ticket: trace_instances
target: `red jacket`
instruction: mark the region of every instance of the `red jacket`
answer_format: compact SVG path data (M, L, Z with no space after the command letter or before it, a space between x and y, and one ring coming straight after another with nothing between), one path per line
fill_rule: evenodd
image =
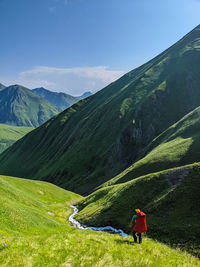
M146 231L147 231L146 216L147 215L143 212L139 212L138 214L137 212L137 217L136 222L133 229L136 233L142 233Z

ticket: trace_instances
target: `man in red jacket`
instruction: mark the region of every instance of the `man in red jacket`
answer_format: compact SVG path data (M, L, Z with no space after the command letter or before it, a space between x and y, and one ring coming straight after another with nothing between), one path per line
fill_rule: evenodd
M137 237L136 233L138 234L139 238L139 243L142 243L142 233L147 231L146 216L146 214L138 209L135 209L135 211L137 215L133 215L130 225L131 228L134 222L135 224L133 228L133 234L134 242L137 243Z

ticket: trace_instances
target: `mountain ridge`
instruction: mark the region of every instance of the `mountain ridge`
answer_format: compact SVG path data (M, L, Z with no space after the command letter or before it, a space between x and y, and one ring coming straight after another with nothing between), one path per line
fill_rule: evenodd
M157 137L146 147L145 152L141 159L137 161L115 177L110 180L101 186L113 185L126 182L133 179L149 173L161 171L165 169L173 168L187 164L200 161L200 156L199 151L200 147L199 143L200 139L199 128L200 130L200 106L189 113L167 129Z
M71 106L75 103L93 94L90 92L86 92L81 95L76 97L63 92L54 92L49 90L42 87L38 88L32 89L32 92L42 97L52 104L59 108L60 108L63 110Z
M187 114L199 106L200 100L199 86L200 82L199 64L200 60L200 25L178 42L153 59L123 76L92 96L78 102L28 135L0 156L0 173L50 181L78 193L87 194L103 183L114 177L138 160L143 156L145 148L160 134ZM19 157L22 162L29 157L29 164L20 169L14 164ZM9 153L12 153L7 163L3 159L8 157ZM35 144L37 144L38 150L36 153ZM38 168L42 161L42 169ZM41 140L41 136L46 137Z
M4 90L2 89L6 88L6 86L0 83L0 90Z
M149 228L147 234L149 236L172 245L177 244L182 247L199 256L200 255L199 242L199 236L200 232L198 227L200 203L199 194L199 185L200 163L192 164L145 175L124 183L109 186L99 189L79 202L77 207L81 210L75 218L83 224L91 226L104 226L109 224L129 232L129 227L127 222L131 221L131 216L135 207L140 207L141 210L147 214ZM188 214L193 214L194 211L195 216L188 216ZM188 227L190 230L190 234L188 237Z
M12 85L7 87L0 91L0 112L1 116L0 119L0 123L2 123L19 126L25 126L36 127L48 120L51 117L58 113L60 110L42 98L31 92L31 90L22 86L18 85Z
M49 90L42 87L38 88L32 89L32 93L33 92L38 95L42 97L48 101L52 104L63 109L64 109L72 105L77 101L76 98L68 94L61 92L53 92Z

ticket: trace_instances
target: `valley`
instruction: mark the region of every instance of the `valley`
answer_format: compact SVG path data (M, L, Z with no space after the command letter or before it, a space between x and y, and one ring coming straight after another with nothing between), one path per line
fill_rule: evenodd
M84 84L84 79L97 79L100 85L102 78L110 83L96 93L86 92L75 97L66 93L57 93L41 87L32 90L17 84L8 86L0 85L0 266L153 266L200 266L200 230L199 226L200 216L200 48L200 24L173 45L144 64L114 79L114 77L123 71L109 70L106 66L70 68L36 67L31 70L20 73L19 77L30 75L58 75L60 82L64 82L61 77L70 75L69 84L71 80ZM136 208L141 209L147 216L148 230L141 245L134 243L129 224ZM107 225L122 230L129 235L125 237L114 234L91 231L92 227L106 227ZM71 205L75 205L79 210L75 217L78 222L91 229L76 229L68 220L73 211ZM43 84L55 87L56 83L39 80ZM89 80L88 86L96 82ZM52 6L51 15L56 10Z
M80 194L86 195L95 190L99 186L115 177L133 164L137 165L135 177L154 172L191 163L200 160L198 152L191 157L187 155L189 147L193 150L196 146L192 149L193 137L198 144L198 108L200 101L200 93L199 89L200 77L198 65L200 61L200 26L198 26L175 44L152 60L128 73L90 97L82 100L55 116L23 138L4 153L0 155L0 173L8 175L48 181ZM187 139L181 136L182 126L181 120L185 121ZM166 143L164 135L169 127L168 133L175 139ZM17 165L18 160L25 163L22 168ZM154 159L160 153L157 166ZM145 157L143 156L154 147L154 150ZM176 127L180 127L180 130L175 137ZM187 117L191 125L187 130ZM164 137L155 141L158 136ZM177 147L181 148L179 153ZM150 162L145 166L146 161ZM145 172L141 170L147 168ZM154 151L158 151L153 155Z
M68 218L72 211L69 204L76 202L83 198L76 194L59 188L51 184L45 182L35 181L10 177L0 176L0 194L1 192L0 205L1 219L0 224L1 228L0 233L0 264L3 266L42 266L46 265L51 266L115 266L131 266L135 265L146 266L171 266L175 265L184 266L199 266L199 260L178 249L173 249L163 244L146 237L142 246L133 243L132 237L124 238L118 235L114 235L88 230L79 230L74 228L68 224Z
M4 124L0 124L0 153L1 153L5 150L10 146L16 142L17 140L21 138L25 135L32 130L34 129L30 127L22 127L12 126Z

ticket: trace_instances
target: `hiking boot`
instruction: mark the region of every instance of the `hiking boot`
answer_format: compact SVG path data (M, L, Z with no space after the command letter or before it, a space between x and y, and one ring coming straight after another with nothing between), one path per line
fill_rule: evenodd
M142 236L143 235L139 234L139 244L143 243L142 242Z

